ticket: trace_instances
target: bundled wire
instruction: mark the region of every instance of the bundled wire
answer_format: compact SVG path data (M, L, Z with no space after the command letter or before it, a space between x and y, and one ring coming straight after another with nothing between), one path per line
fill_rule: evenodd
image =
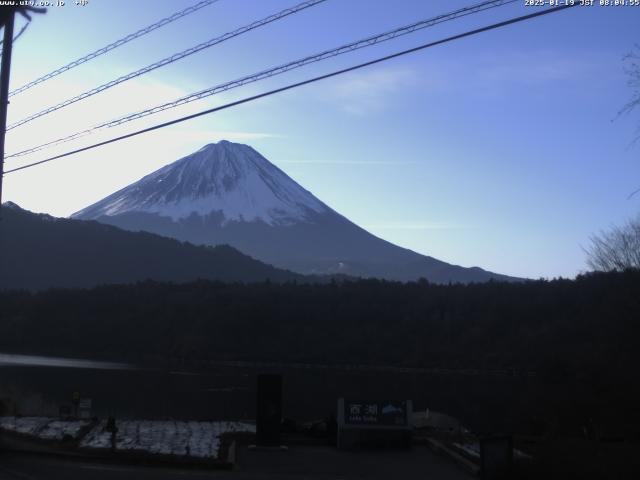
M306 9L326 1L327 0L308 0L293 7L286 9L243 27L214 38L188 49L165 58L157 62L108 82L29 116L8 126L6 130L10 130L43 116L102 92L117 85L182 59L205 49L224 42L228 40Z
M231 81L202 90L163 104L124 116L89 128L75 133L7 156L6 158L18 157L34 153L43 149L71 141L103 129L110 128L173 108L193 102L213 95L281 74L314 63L350 52L375 45L402 36L445 22L515 2L516 0L490 0L459 9L449 13L426 19L344 45L293 61Z
M184 9L158 21L146 27L124 37L65 65L22 86L10 92L9 96L16 95L29 89L43 82L63 73L104 54L127 43L145 35L155 30L171 23L185 16L195 12L220 0L202 0L196 4Z
M67 152L9 170L5 173L10 173L20 171L72 155L93 149L156 130L199 117L227 109L296 88L340 75L409 54L439 45L488 31L503 27L560 11L580 5L577 3L551 8L489 25L412 48L339 70L305 80L249 97L159 124Z

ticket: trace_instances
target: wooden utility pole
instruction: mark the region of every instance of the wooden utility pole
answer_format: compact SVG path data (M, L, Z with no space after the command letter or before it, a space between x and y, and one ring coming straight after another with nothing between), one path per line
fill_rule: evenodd
M9 90L10 71L15 13L13 10L7 17L4 26L4 36L1 65L0 69L0 216L2 205L2 193L4 170L5 142L5 138L7 123L7 110L9 102L8 98Z

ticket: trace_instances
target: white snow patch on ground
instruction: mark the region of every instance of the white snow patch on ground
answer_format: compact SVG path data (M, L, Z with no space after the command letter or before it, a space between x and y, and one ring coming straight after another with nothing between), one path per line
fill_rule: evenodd
M219 451L221 434L236 432L255 432L255 425L239 422L201 422L130 420L117 422L116 450L131 451L142 451L155 454L198 457L203 458L217 458ZM107 424L103 421L89 432L81 442L80 446L88 448L111 448L111 433L103 430Z
M55 420L48 423L38 434L39 438L47 439L62 440L66 434L70 436L76 439L81 429L89 425L90 421L65 421Z
M198 458L214 458L218 456L221 443L220 437L225 433L240 432L255 433L255 425L241 422L220 422L125 420L117 422L116 450L127 451L140 451L156 454L197 457ZM87 420L70 420L66 421L47 417L0 417L0 428L46 440L62 440L66 434L76 439L83 428L91 423ZM111 449L111 433L104 430L107 422L103 420L92 428L80 441L80 446L86 448Z
M103 420L86 434L82 439L80 443L80 447L97 448L110 448L111 444L111 433L105 431L106 421Z
M22 434L34 435L52 419L40 417L0 417L0 428Z
M75 439L82 428L89 425L89 421L61 421L53 418L45 417L0 417L0 428L22 434L31 435L38 438L50 440L62 440L65 435L69 435Z

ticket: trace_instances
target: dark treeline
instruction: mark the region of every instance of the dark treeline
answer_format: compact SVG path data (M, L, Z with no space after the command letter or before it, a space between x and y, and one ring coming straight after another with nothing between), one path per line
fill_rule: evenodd
M404 284L370 280L325 284L227 284L203 281L181 284L146 282L125 286L105 286L87 290L53 290L37 293L6 291L0 294L0 346L2 350L85 356L134 361L169 357L194 363L207 359L229 359L336 363L354 363L459 368L515 368L563 375L570 372L626 371L640 360L637 346L640 334L640 271L620 273L592 274L573 280L533 281L519 284L495 283L444 286L420 282Z

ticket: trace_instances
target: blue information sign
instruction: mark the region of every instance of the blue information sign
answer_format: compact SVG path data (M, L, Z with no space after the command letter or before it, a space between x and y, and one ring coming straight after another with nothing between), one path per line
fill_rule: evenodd
M345 400L344 413L344 418L345 424L353 425L390 426L407 426L407 405L406 401L357 401Z

